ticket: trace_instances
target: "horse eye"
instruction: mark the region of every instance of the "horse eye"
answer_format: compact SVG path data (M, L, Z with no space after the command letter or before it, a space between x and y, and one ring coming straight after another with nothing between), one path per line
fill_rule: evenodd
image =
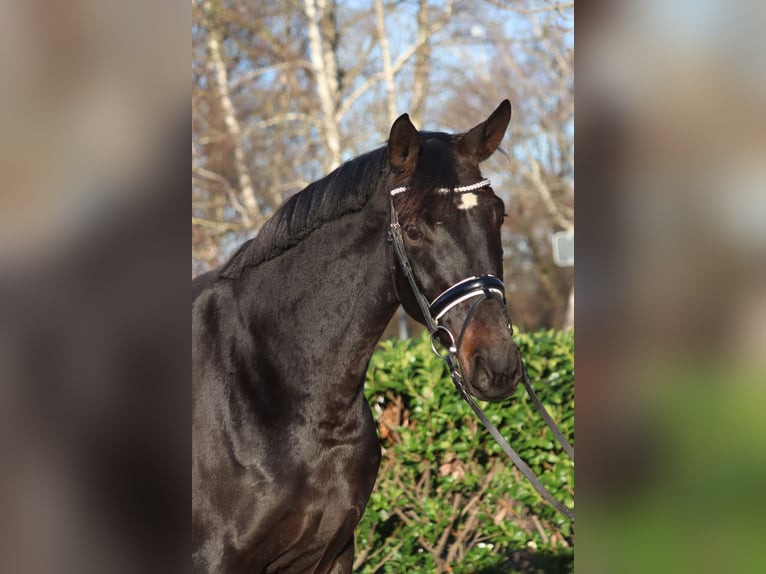
M422 234L419 228L415 225L409 225L404 229L409 239L413 241L417 241L422 238Z

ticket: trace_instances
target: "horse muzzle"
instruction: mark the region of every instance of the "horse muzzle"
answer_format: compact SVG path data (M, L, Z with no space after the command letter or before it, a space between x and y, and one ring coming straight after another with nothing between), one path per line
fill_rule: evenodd
M501 400L512 394L523 375L520 353L511 336L512 331L508 317L502 280L492 275L481 275L462 280L443 292L430 304L429 311L432 318L441 324L436 331L445 331L444 336L448 335L459 359L463 378L471 394L482 400L496 401ZM457 316L447 314L465 301L473 303L459 324ZM452 333L460 333L455 340Z
M523 377L523 372L518 348L513 341L508 341L503 344L494 343L484 344L473 350L467 348L459 354L462 366L464 380L467 385L469 392L477 398L488 401L499 401L506 398L512 394Z

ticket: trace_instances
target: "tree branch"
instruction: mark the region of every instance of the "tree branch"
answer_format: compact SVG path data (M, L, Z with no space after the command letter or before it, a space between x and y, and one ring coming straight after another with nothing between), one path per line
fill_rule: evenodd
M537 192L550 216L555 220L557 224L565 230L569 230L573 229L573 222L564 217L556 205L551 195L549 188L543 181L539 162L533 156L527 162L531 167L531 169L525 169L524 173L532 184L534 188Z
M284 70L288 70L294 68L303 68L311 71L311 63L307 60L301 59L297 60L279 63L249 71L243 74L231 82L231 91L238 90L247 83L253 81L259 77L269 73Z
M198 217L192 216L192 224L198 226L210 228L213 228L220 231L235 230L241 230L243 227L239 224L228 223L208 220Z
M319 9L324 7L324 0L304 0L304 9L308 24L307 34L309 38L311 67L314 74L321 113L321 120L325 142L329 150L329 158L325 166L329 170L339 166L341 157L340 136L336 119L337 91L333 91L334 84L329 77L330 72L327 68L327 60L325 56L319 21L323 15Z
M207 30L208 67L212 76L220 106L223 111L227 134L233 149L233 161L237 175L239 190L244 208L241 212L245 225L251 226L254 219L261 215L255 194L253 183L247 167L241 140L242 132L230 94L228 82L228 72L223 59L220 35L213 20L213 6L211 0L204 0L202 7L204 11Z
M574 7L574 2L562 4L554 4L544 7L527 9L515 7L502 0L487 0L492 4L497 7L523 15L528 15L554 11L563 11Z
M391 65L391 73L394 75L398 73L423 44L425 44L430 38L444 27L449 21L453 13L453 4L450 0L445 9L445 16L429 28L426 34L424 34L413 44L406 49ZM379 71L371 76L353 91L343 102L340 106L336 114L336 121L340 122L354 104L364 93L381 80L385 78L385 71Z
M389 123L393 123L397 116L396 103L396 93L394 81L394 76L391 64L391 58L385 26L385 15L382 0L375 0L376 28L381 51L383 79L385 79L386 91L386 98Z

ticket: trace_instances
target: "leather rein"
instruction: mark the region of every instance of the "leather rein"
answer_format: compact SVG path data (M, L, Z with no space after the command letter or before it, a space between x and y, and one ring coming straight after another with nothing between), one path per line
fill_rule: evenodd
M544 487L532 470L508 443L469 394L463 378L461 365L458 353L466 330L478 307L483 301L494 299L502 302L509 328L511 324L508 316L503 280L493 275L482 275L470 277L454 284L429 303L418 286L407 254L394 202L396 196L407 191L407 187L399 187L389 191L390 219L388 239L400 267L408 281L422 314L429 333L432 351L446 362L455 387L502 449L543 498L570 521L574 521L574 512L559 501ZM532 389L526 369L522 361L523 383L535 407L567 454L574 462L574 449L558 428ZM469 300L473 301L457 338L440 320L454 307ZM464 193L491 186L489 180L485 179L473 184L449 189L439 189L438 192ZM438 339L441 334L449 343L445 348Z

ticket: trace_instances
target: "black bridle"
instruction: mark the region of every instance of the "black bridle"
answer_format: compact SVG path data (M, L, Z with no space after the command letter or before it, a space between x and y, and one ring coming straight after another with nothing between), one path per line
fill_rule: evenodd
M507 442L469 394L464 381L458 352L468 325L482 302L492 299L501 301L509 329L512 328L507 309L503 280L493 275L478 275L461 280L447 289L429 303L418 286L404 244L402 233L394 203L395 196L406 191L406 186L390 190L390 222L388 237L396 259L410 286L430 334L432 351L446 362L453 382L458 391L506 454L530 482L540 495L558 511L573 522L574 512L554 498L542 484L531 469ZM525 366L521 360L524 385L536 408L568 455L574 462L574 450L558 428L532 389ZM458 304L473 300L457 338L440 320ZM474 184L448 189L440 189L439 192L466 193L490 186L489 180L485 179ZM442 344L446 338L447 344Z

